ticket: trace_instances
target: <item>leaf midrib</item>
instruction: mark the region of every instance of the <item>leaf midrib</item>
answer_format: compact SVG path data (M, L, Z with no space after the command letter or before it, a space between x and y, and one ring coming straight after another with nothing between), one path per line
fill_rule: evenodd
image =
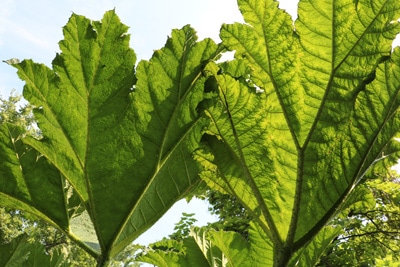
M247 177L246 181L250 181L251 185L250 186L252 193L255 193L257 203L261 206L262 213L267 222L267 227L259 218L259 214L256 213L246 202L242 201L240 196L236 194L236 189L232 186L230 182L222 172L221 175L223 180L224 180L230 191L229 193L234 195L241 203L251 214L269 238L276 241L277 246L280 246L282 243L280 238L279 233L273 221L272 220L273 227L270 226L271 220L266 218L272 218L268 208L262 199L261 192L259 192L258 188L255 184L254 179L250 171L247 166L239 139L236 130L233 130L233 134L235 141L237 147L239 152L239 157L235 150L229 145L227 145L231 154L235 156L236 159L239 163L241 168ZM225 144L229 144L229 140L226 139L220 130L218 126L217 122L210 112L210 117L218 132L218 136L223 140ZM233 123L231 119L231 115L229 115L229 121L232 127ZM222 187L224 185L216 183L218 181L212 181ZM275 233L273 233L271 229L275 229ZM227 113L231 113L228 110Z
M325 92L323 97L319 108L309 132L303 144L300 148L305 151L313 135L320 118L323 112L325 105L327 101L327 98L330 92L331 86L336 73L345 62L350 55L352 51L356 48L361 40L366 34L368 30L380 14L381 16L381 11L384 5L383 4L380 10L371 22L365 29L362 35L357 40L351 48L346 55L339 63L335 68L334 66L335 64L334 59L336 44L335 46L336 40L335 36L336 28L333 21L332 24L332 52L331 69L332 69L330 77L326 87ZM333 13L331 17L335 17L334 8L332 8Z
M187 40L186 38L183 47L183 53L180 60L181 62L179 70L179 79L178 86L177 103L174 107L172 114L169 118L168 123L165 127L165 129L162 140L160 148L159 155L157 162L157 167L155 173L159 171L165 163L164 159L163 161L163 156L165 145L169 135L169 131L171 130L171 123L176 114L178 109L186 98L187 95L191 90L194 84L200 76L200 72L196 75L189 87L186 91L182 97L181 96L182 87L182 83L184 72L186 65L186 59L188 51L187 46ZM181 143L181 138L176 145ZM167 154L168 159L170 155ZM172 150L176 149L174 147Z
M301 147L302 154L304 154L313 135L316 130L316 127L323 112L327 99L332 87L331 86L336 73L346 61L354 49L355 49L366 34L379 15L381 15L381 11L384 5L383 3L380 10L365 29L362 34L357 40L345 56L335 68L334 65L334 58L336 47L335 43L336 39L335 37L336 27L334 27L334 20L332 20L332 54L331 67L332 71L323 97L318 111L309 133L304 143ZM293 244L295 250L299 249L319 231L333 215L351 192L363 166L373 146L371 145L368 150L359 166L357 171L352 180L353 180L331 208L305 235ZM302 175L296 182L299 182L299 188L296 188L296 196L299 191L298 209L299 212L303 179ZM372 144L374 143L387 120L386 118L373 140ZM294 241L297 223L290 228L293 232L292 241ZM298 170L299 174L304 168L304 161L302 161L302 165L299 165ZM335 17L334 8L332 8L332 17Z
M298 155L299 160L301 156L301 147L297 136L295 131L292 126L289 114L287 110L284 102L283 97L280 92L279 87L277 83L273 74L272 66L271 61L271 55L269 45L269 41L266 37L268 36L267 27L262 27L263 35L264 42L266 46L265 52L267 56L267 60L269 63L267 68L256 59L252 55L252 53L248 53L257 64L263 70L268 74L271 80L274 90L276 94L284 116L287 125L293 140L295 146L299 156ZM292 216L289 228L288 235L284 245L277 229L274 221L272 217L269 213L268 207L265 207L270 217L270 223L267 218L272 233L277 236L278 237L273 238L272 240L275 246L286 246L292 243L292 237L295 233L291 234L292 230L291 229L292 224L297 225L297 216ZM299 196L298 201L301 197L301 193L300 195L297 187L303 182L301 176L302 172L298 171L297 180L296 178L296 190L294 199L293 210L293 214L297 213L296 212L297 199L296 196ZM261 24L266 20L259 18ZM282 12L282 10L277 10L277 12ZM256 200L260 202L262 198ZM301 164L301 161L298 161L298 164ZM266 204L263 200L261 203ZM237 139L236 135L234 139ZM302 181L299 184L298 181ZM273 233L274 231L277 233Z
M45 106L49 110L52 115L52 119L53 119L58 123L58 128L62 131L63 135L68 142L69 146L74 153L76 159L81 167L81 171L83 174L83 163L80 158L77 151L74 148L72 141L66 133L64 128L60 122L59 117L52 107L52 105L49 105L47 101L45 101L46 97L42 93L40 89L38 88L33 80L31 80L29 76L25 74L25 70L24 72L25 76L25 80L30 83L37 93L43 98L38 101L42 102L42 107ZM30 138L26 139L28 144L32 145L37 151L41 151L42 155L46 155L45 151L40 147L44 146L49 147L43 144L40 140L32 139L34 138ZM69 177L63 170L65 169L60 167L58 164L50 158L46 157L54 166L57 166L57 169L62 173L64 177ZM85 203L85 198L80 189L75 191L79 194L80 199L84 200L83 203ZM72 185L76 184L70 181ZM46 67L46 75L48 70ZM40 143L43 145L36 145Z
M153 183L157 177L158 173L168 161L172 155L191 131L198 123L202 121L202 117L198 116L191 124L189 128L183 133L179 139L171 149L162 158L162 154L167 138L169 130L170 132L171 127L170 127L172 119L175 118L178 111L182 104L186 99L186 97L189 93L198 80L202 75L202 70L201 68L193 79L188 89L184 94L180 97L182 87L182 83L184 72L182 71L186 65L185 56L181 57L181 66L185 65L179 69L181 69L179 77L179 92L178 96L180 98L174 108L167 125L163 136L163 140L160 147L160 151L156 166L153 173L149 179L147 185L131 210L127 215L123 221L119 230L115 235L112 242L113 244L119 239L130 219L137 209L146 195L147 191ZM213 58L219 55L219 49L215 54ZM188 52L185 48L184 55L186 55L189 51ZM131 235L135 235L134 233Z
M89 205L88 213L93 223L97 237L99 241L102 253L108 254L107 247L108 244L105 244L103 237L100 233L101 233L100 228L98 224L96 208L95 201L92 190L91 182L88 176L88 168L87 164L90 153L90 136L89 132L91 131L91 93L94 86L95 79L97 72L98 74L103 48L104 37L102 40L97 40L100 35L99 32L94 30L93 25L90 25L91 30L93 31L97 38L95 40L91 40L92 44L97 42L99 46L98 59L95 63L96 65L95 70L93 74L93 80L92 78L89 84L84 74L83 79L85 82L85 84L87 110L86 118L87 122L86 145L85 150L85 164L83 167L84 178L87 192L89 197L88 202L89 202L88 207ZM85 54L81 48L80 42L78 42L80 55L81 69L81 73L85 74L84 69L82 63L84 62L82 54ZM102 25L101 33L102 31L102 36L107 36L108 29L110 24L107 23ZM106 27L103 26L106 25Z

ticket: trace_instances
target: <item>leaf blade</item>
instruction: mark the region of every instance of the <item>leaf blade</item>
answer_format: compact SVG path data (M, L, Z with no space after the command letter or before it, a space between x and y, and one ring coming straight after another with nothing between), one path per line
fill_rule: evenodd
M221 38L229 50L235 50L236 62L243 62L249 69L238 74L230 70L236 79L250 87L255 87L268 98L255 112L251 103L244 109L254 115L264 108L265 114L261 114L264 130L261 136L262 142L252 141L267 152L257 158L269 163L264 169L266 173L264 183L248 190L256 195L268 187L277 187L281 194L274 197L277 208L266 200L266 210L280 210L272 215L273 223L260 222L255 209L251 205L264 202L242 198L242 202L249 203L246 207L261 226L272 225L290 218L290 222L279 229L281 240L272 237L263 227L277 252L275 260L282 262L291 252L306 244L306 240L311 240L348 200L349 194L379 157L379 152L387 150L397 154L397 146L390 148L392 138L396 136L394 112L397 108L397 92L393 85L390 93L386 94L385 81L377 91L384 90L381 95L367 88L372 85L376 75L380 72L381 64L391 56L391 43L399 30L399 4L395 1L342 1L326 2L300 1L299 17L293 29L284 12L276 8L277 2L242 0L239 5L247 24L224 25L221 30ZM214 173L208 181L209 185L222 191L233 194L240 199L240 195L236 190L242 190L246 185L238 185L238 179L227 179L227 164L222 158L225 151L237 151L228 148L233 143L235 131L242 121L233 121L230 131L213 130L211 134L216 136L210 147L215 156L205 156L204 165L208 173ZM246 154L245 160L239 160L236 164L246 166L254 176L256 172L252 165L261 164L250 155ZM232 114L236 96L227 105L225 97L220 97L221 110ZM210 116L220 125L226 124L226 118L215 113ZM383 121L382 125L369 125L369 117ZM219 92L226 89L225 83L216 78ZM392 112L383 105L384 101L390 102ZM236 133L239 142L245 142L245 138ZM229 156L232 162L236 156ZM243 172L237 176L245 177ZM366 142L359 142L359 137Z
M0 198L4 205L15 208L21 208L30 212L42 218L65 231L69 230L69 218L67 210L67 199L65 195L63 178L56 168L52 165L36 151L32 148L22 143L22 139L21 130L18 126L14 126L3 122L0 126L0 147L1 145L0 153L2 160L0 164L0 181L1 187ZM43 194L43 190L48 191L48 195Z
M136 165L141 166L140 173L146 188L138 193L137 199L130 212L131 217L126 219L126 229L130 229L131 235L137 236L153 223L146 218L151 218L150 214L157 211L156 219L160 217L173 203L187 194L189 189L199 182L198 172L200 167L192 158L192 153L199 145L202 129L207 125L207 121L199 115L196 109L198 105L203 99L203 88L205 80L202 75L203 62L218 56L219 50L215 43L208 39L198 42L194 30L187 25L180 30L174 30L165 47L155 53L149 62L141 61L137 70L138 82L133 100L134 114L137 128L145 148L143 156ZM117 242L121 242L121 246L131 239L124 231L129 232L124 229ZM143 224L142 230L138 231L133 228ZM149 79L157 75L158 79Z

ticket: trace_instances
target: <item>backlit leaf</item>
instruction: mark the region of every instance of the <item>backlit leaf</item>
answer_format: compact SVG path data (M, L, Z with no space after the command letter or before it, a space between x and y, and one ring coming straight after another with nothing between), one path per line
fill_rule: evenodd
M398 145L394 145L393 138L398 135L399 121L397 116L399 105L399 50L391 51L391 44L399 30L400 5L398 1L353 1L349 0L331 1L299 1L299 19L293 24L288 14L277 8L277 2L270 0L238 0L239 7L247 24L237 23L223 26L220 35L224 45L235 52L235 61L219 67L209 63L207 69L214 78L216 84L213 88L219 100L208 108L207 113L213 123L204 141L207 146L198 156L205 168L202 177L213 188L233 195L242 201L263 231L272 242L275 266L287 262L292 253L303 246L317 234L331 218L346 206L346 201L357 202L348 196L374 163L381 159L393 161L398 155Z
M61 253L56 249L50 254L46 253L44 245L39 242L29 242L27 235L22 235L14 239L13 239L11 243L5 244L0 245L0 265L6 267L28 266L29 267L56 267L67 266L67 263L65 259L65 255Z
M80 210L72 222L79 238L92 244L94 240L88 228L91 219L102 253L102 261L106 262L109 257L115 255L152 225L179 199L185 196L199 181L197 162L192 159L192 151L198 146L202 130L207 124L207 119L199 117L197 106L203 99L203 84L205 80L201 73L206 62L216 59L220 48L209 38L198 43L194 30L187 25L181 30L174 30L163 49L156 51L150 61L140 62L135 73L135 53L129 46L129 37L126 33L127 27L120 22L114 11L108 11L101 21L91 21L85 17L73 14L64 29L65 39L60 42L61 53L56 56L51 69L28 60L16 65L19 75L25 82L24 97L37 107L34 112L43 136L42 140L28 139L24 141L44 155L65 177L84 203L88 217L81 217L85 214ZM85 224L78 225L84 218Z
M57 226L63 230L68 232L69 222L69 217L67 211L67 200L65 194L63 178L58 170L52 166L46 158L40 156L40 154L32 148L22 143L22 129L8 123L4 123L0 125L0 182L1 186L0 195L0 200L2 205L14 208L22 208L40 217Z

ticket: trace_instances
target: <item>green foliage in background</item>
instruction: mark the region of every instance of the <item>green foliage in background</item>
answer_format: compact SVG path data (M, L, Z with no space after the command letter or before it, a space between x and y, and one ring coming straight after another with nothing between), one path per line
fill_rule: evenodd
M28 60L7 62L18 69L18 76L26 82L22 96L34 107L33 111L39 130L38 136L21 135L21 127L8 121L0 125L0 200L2 205L31 213L56 227L93 257L99 266L111 265L111 259L151 226L179 199L193 195L202 179L210 189L232 196L243 206L250 218L247 238L236 232L193 229L185 240L166 240L141 254L138 259L163 266L313 266L341 233L341 227L331 223L334 218L339 220L345 210L357 215L355 207L369 205L373 195L361 184L375 172L382 173L399 158L399 146L395 139L399 134L400 50L391 48L392 41L399 32L400 4L397 0L359 1L346 0L318 2L303 0L299 2L298 17L295 23L273 0L237 0L246 23L222 25L220 36L223 42L217 45L210 39L199 41L190 25L173 31L163 48L155 52L150 60L137 63L135 53L129 46L127 27L120 22L114 11L107 12L101 21L91 21L85 17L73 14L64 28L64 40L60 41L61 53L56 55L51 68ZM224 50L235 51L235 60L216 63Z
M400 189L400 180L397 173L389 172L388 173L379 175L373 179L370 179L363 185L369 188L373 194L372 205L363 205L353 206L332 222L342 227L343 231L341 235L337 236L320 260L320 266L395 266L395 263L400 261L400 241L398 237L400 236L400 201L399 197ZM390 264L386 265L380 265L388 259Z

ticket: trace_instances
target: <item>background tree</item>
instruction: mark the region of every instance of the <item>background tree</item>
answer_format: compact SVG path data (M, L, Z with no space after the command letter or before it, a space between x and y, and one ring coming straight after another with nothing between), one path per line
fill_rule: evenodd
M32 110L33 107L27 103L23 104L21 101L22 96L15 93L15 90L13 90L7 100L0 97L0 123L10 123L17 126L21 126L21 135L27 135L35 136L39 135L38 130L35 126L35 122L33 117Z
M400 182L398 174L394 171L388 168L388 172L384 173L375 174L375 179L367 180L364 185L371 191L374 197L373 201L374 205L351 207L345 214L331 222L343 228L343 232L336 237L330 248L322 258L319 264L321 266L386 266L378 264L390 260L390 266L397 266L400 262Z

